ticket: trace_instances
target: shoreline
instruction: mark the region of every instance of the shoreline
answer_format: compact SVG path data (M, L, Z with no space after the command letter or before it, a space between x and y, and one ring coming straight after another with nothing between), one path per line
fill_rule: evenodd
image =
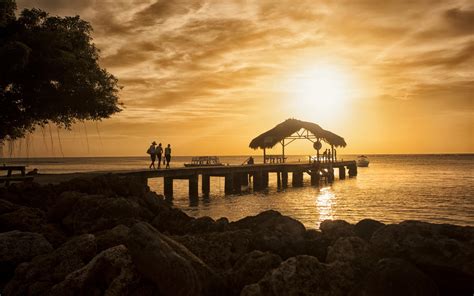
M0 284L2 295L19 295L24 293L53 295L114 292L123 295L218 295L275 295L274 292L313 295L378 295L382 294L397 295L416 293L423 295L471 295L474 290L474 227L409 221L389 225L368 218L352 224L342 220L325 220L319 230L307 229L299 221L271 210L230 223L225 217L215 220L209 217L193 218L178 209L169 206L163 198L132 178L121 178L114 176L99 176L94 178L76 179L56 185L23 184L0 189L0 265L4 275Z

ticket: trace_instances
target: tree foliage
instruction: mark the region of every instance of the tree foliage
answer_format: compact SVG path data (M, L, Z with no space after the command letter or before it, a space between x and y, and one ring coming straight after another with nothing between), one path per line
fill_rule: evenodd
M63 17L49 16L46 12L36 9L24 9L18 17L15 16L16 3L11 0L0 0L0 141L19 138L32 131L39 125L44 125L50 122L62 127L69 128L75 121L92 120L101 120L121 110L118 100L118 80L98 64L99 52L92 42L90 24L78 17Z

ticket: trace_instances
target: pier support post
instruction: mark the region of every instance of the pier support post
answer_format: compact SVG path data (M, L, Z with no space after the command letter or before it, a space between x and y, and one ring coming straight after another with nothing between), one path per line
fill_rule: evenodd
M302 187L303 185L303 172L301 171L295 171L293 172L292 185L294 187Z
M233 177L233 193L241 193L242 179L243 179L242 176L244 174L239 173L235 173Z
M233 174L228 174L226 175L225 176L225 190L224 190L226 195L228 194L232 194L233 192Z
M267 172L262 172L262 189L268 188L269 182L269 173Z
M277 188L281 188L282 187L281 176L281 172L277 172L276 174L278 175L276 175L277 179Z
M357 176L357 166L355 165L351 165L349 166L348 167L348 171L349 177Z
M256 171L254 172L253 173L253 189L254 191L258 191L261 190L263 185L262 186L263 180L262 175L262 171Z
M245 173L241 173L241 185L244 186L248 186L249 184L249 174Z
M171 177L164 177L164 192L165 198L169 199L173 197L173 178Z
M282 173L281 171L282 181L282 187L284 188L288 187L288 172L284 171Z
M311 173L311 185L315 185L319 186L320 180L320 176L319 171L315 170L314 169Z
M343 166L339 167L339 179L341 180L345 179L346 175L345 168L346 167Z
M189 177L189 197L191 198L195 198L199 196L198 191L198 176L197 174Z
M210 176L208 175L203 174L202 177L202 194L205 196L209 196L210 192Z
M332 166L331 165L328 169L328 181L329 183L333 183L335 178L334 174L334 170Z

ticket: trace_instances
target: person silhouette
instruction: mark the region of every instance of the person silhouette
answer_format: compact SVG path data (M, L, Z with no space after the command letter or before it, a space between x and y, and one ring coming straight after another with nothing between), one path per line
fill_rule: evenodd
M162 168L161 167L162 156L163 152L162 143L161 144L160 142L156 148L156 154L158 161L158 169Z
M171 156L171 149L170 144L168 144L164 151L165 151L166 167L167 168L171 167L170 166Z
M154 140L148 149L147 152L147 154L149 154L151 159L151 163L149 167L151 170L152 166L154 170L155 169L156 151L156 143Z

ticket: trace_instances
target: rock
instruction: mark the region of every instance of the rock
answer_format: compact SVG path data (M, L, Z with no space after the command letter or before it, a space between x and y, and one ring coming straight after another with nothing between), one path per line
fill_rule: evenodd
M399 224L386 225L375 232L370 241L376 253L381 257L396 257L404 259L414 264L422 271L435 281L442 295L466 295L474 291L474 228L449 225L440 225L414 221L406 221Z
M325 238L320 231L314 230L307 230L304 238L303 245L304 252L301 254L317 257L320 262L325 262L327 255L327 251L330 241Z
M96 234L97 248L98 252L111 248L118 245L125 244L128 235L129 229L127 226L120 224L111 229L100 232Z
M368 243L361 238L352 236L353 237L342 237L337 240L332 246L329 246L328 251L326 262L343 261L349 262L360 259L363 259L369 256L370 252Z
M176 235L180 235L188 233L188 230L194 218L190 217L186 214L180 210L174 208L170 208L166 210L163 210L153 219L152 224L158 231L165 233Z
M12 212L7 213L0 215L0 232L4 232L8 231L17 230L28 232L40 232L41 226L47 223L45 213L41 210L36 208L24 207L20 207L20 208Z
M40 234L28 232L23 232L14 230L14 231L0 233L0 272L2 276L0 280L0 290L12 276L16 266L20 263L29 261L39 255L51 252L53 249L50 243Z
M242 296L259 295L270 295L274 296L283 295L346 295L352 289L353 283L353 278L352 271L349 265L338 262L329 265L321 263L316 257L303 255L290 258L284 262L277 268L270 271L256 284L245 286L241 293Z
M304 253L304 241L306 230L302 223L292 218L282 215L278 212L271 210L260 213L256 216L247 217L235 222L230 223L228 227L230 229L249 229L252 233L251 248L253 249L275 253L285 259L296 255Z
M439 295L438 289L433 281L414 266L405 260L392 258L386 258L379 261L374 268L356 288L352 291L351 296L372 296L384 295L388 296L409 295Z
M141 276L136 269L128 252L127 248L123 245L119 245L102 252L95 257L84 267L69 274L63 281L52 288L51 295L121 295L130 295L134 291L141 286ZM155 289L150 289L150 294L158 292Z
M163 195L159 195L154 192L150 191L150 192L145 193L143 197L144 205L149 208L152 213L156 215L160 213L162 210L166 210L169 209L169 205L165 202Z
M258 282L267 272L279 266L282 261L279 256L268 252L254 251L246 254L239 259L234 266L231 271L229 277L232 282L232 285L235 291L240 291L244 286Z
M48 210L48 219L53 222L61 222L63 218L70 214L76 203L81 197L86 195L83 193L72 191L66 191L61 193L55 201L54 205Z
M127 226L131 226L138 221L142 220L147 221L151 220L152 216L151 212L139 206L135 201L121 197L112 198L97 196L85 196L77 201L74 207L74 211L70 212L63 220L63 225L70 231L76 234L97 232L115 227L116 225L123 224Z
M81 268L95 256L96 252L96 244L94 236L90 234L85 234L71 239L54 251L47 254L37 256L29 263L21 264L16 268L14 277L6 286L4 292L6 295L45 294L49 294L51 287L57 283L61 282L70 273Z
M378 221L370 219L364 219L355 224L354 229L355 234L363 239L370 242L370 237L371 239L373 233L377 230L386 225Z
M20 206L3 199L0 199L0 215L7 213L13 212L14 211L20 208Z
M146 277L156 284L161 294L166 295L204 295L219 294L219 288L215 286L223 283L212 270L203 262L182 245L160 233L150 225L146 223L136 223L130 230L127 241L127 246L133 261L140 272Z
M187 235L173 238L183 245L202 260L208 265L216 270L223 271L231 269L240 257L251 251L250 244L252 237L252 233L248 230L238 230L234 231L230 231L217 233L209 233L193 235Z
M340 238L341 237L354 236L355 234L354 230L354 226L343 220L325 220L320 224L320 228L324 236L333 242Z

